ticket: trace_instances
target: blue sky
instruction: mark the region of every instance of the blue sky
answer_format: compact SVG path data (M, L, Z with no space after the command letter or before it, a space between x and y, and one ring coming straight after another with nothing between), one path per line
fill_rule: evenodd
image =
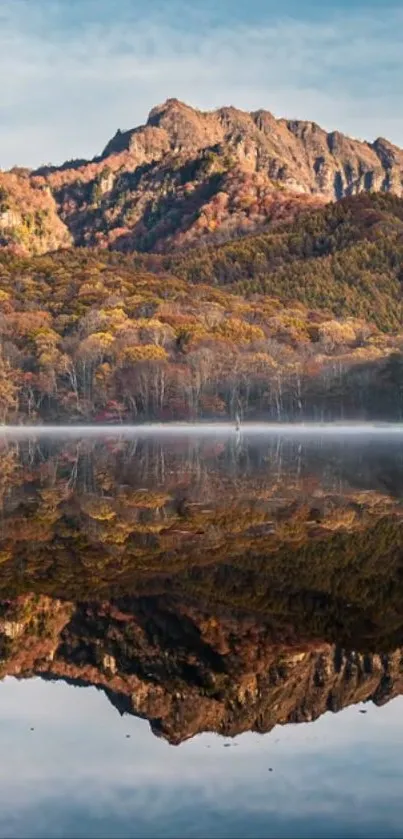
M31 165L77 157L91 157L100 152L117 128L129 128L144 121L151 107L173 95L205 110L229 103L245 109L267 108L276 115L314 119L328 129L338 128L357 137L373 140L380 134L403 146L403 114L402 110L403 68L401 37L403 18L403 0L327 0L282 0L190 0L120 0L115 4L108 0L0 0L0 76L3 84L0 99L0 167L7 168L16 163Z

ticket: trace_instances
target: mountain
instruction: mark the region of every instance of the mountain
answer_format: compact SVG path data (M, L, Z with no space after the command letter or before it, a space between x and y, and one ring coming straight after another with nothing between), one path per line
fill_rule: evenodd
M382 138L370 143L351 139L336 131L329 134L313 122L278 119L265 110L249 113L227 106L212 112L201 112L175 99L170 99L162 105L153 108L145 125L126 131L117 131L99 156L90 161L70 161L58 167L46 167L30 172L0 173L0 232L2 244L34 253L74 245L101 245L127 251L138 250L165 251L199 242L220 242L286 220L291 220L306 210L346 196L375 191L403 196L403 151Z
M248 114L230 107L204 114L173 99L152 110L145 126L116 134L99 157L31 171L20 169L0 173L0 421L159 420L232 417L237 413L248 419L285 420L368 419L401 420L403 413L403 311L402 307L403 253L403 152L380 139L371 145L324 132L316 124L278 120L266 112Z

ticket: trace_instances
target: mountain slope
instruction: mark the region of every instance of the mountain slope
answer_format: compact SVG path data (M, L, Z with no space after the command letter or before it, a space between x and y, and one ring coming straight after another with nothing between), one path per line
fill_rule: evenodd
M363 194L332 203L316 212L306 214L291 225L268 233L252 236L214 248L203 248L187 253L179 253L160 261L163 268L192 283L213 283L220 286L231 286L232 290L250 297L257 293L277 296L284 301L298 301L302 304L320 309L326 308L339 318L348 314L375 322L382 329L402 329L403 200L392 195L377 194L367 195ZM145 265L155 258L137 256L136 263Z
M198 241L219 242L290 219L306 209L362 192L377 191L403 196L403 151L382 138L370 143L350 139L338 132L328 133L313 122L277 119L267 111L248 113L229 106L206 114L174 99L152 109L145 125L116 134L107 144L102 154L91 161L71 161L59 167L46 167L28 174L27 180L31 189L48 189L57 209L54 219L58 234L51 246L59 247L68 244L66 229L76 245L102 245L129 251L136 249L162 251L189 246ZM38 251L36 231L31 231L23 243L27 251ZM19 212L24 213L24 199L21 195ZM9 173L2 173L2 179L10 179Z
M57 205L48 185L36 183L26 170L14 170L8 173L0 173L0 247L6 247L17 252L39 254L65 247L69 247L72 243L72 238L67 227L59 217Z

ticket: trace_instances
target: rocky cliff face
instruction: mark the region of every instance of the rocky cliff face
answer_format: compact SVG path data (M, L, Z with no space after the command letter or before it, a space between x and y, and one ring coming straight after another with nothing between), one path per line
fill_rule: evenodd
M205 730L231 737L248 730L266 732L278 724L311 721L327 711L337 711L348 705L370 700L380 705L403 691L403 655L400 649L390 654L364 654L348 652L325 642L303 642L286 646L273 643L269 627L250 618L214 616L189 607L174 605L157 598L94 605L65 603L44 597L26 596L13 603L2 604L0 626L1 664L0 674L23 678L39 675L100 687L121 713L130 713L149 719L153 732L175 745Z
M22 170L6 173L0 172L0 247L6 247L17 253L28 253L39 254L58 249L68 247L72 244L72 238L67 227L58 215L58 208L49 186L45 183L39 184L32 179L29 172Z
M151 111L146 125L124 133L119 131L103 151L102 160L126 153L136 159L137 165L153 162L170 154L194 156L207 149L224 147L232 162L253 173L262 172L271 183L281 185L291 192L299 194L319 194L330 200L372 189L393 192L402 196L403 151L379 137L373 144L351 139L336 131L329 134L313 122L278 119L264 109L250 114L230 107L207 113L198 111L172 98Z
M152 109L145 125L123 132L119 130L106 146L102 154L91 161L73 161L56 168L47 167L29 174L25 180L32 192L19 195L12 215L0 217L3 245L17 242L27 250L43 250L66 246L71 241L79 245L100 245L125 250L166 250L190 245L196 241L217 242L285 220L292 220L298 213L326 202L365 191L384 191L403 196L403 151L382 138L370 143L351 139L338 132L328 133L313 122L278 119L265 110L247 113L228 106L213 112L201 112L174 99ZM31 199L39 190L47 195L48 237L30 226L30 235L21 234L21 220ZM10 174L2 174L1 179L10 179Z

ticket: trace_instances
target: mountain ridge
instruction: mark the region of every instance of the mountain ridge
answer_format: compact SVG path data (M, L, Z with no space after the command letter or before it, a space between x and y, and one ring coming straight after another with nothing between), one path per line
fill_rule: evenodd
M350 138L338 131L327 132L313 121L278 119L266 110L247 112L231 106L203 112L174 98L169 100L152 108L145 124L125 131L120 130L108 141L101 154L90 160L67 161L60 166L0 172L0 245L22 252L40 253L70 246L98 246L127 251L168 251L201 243L222 242L293 219L300 213L346 196L367 192L384 192L403 197L403 151L381 136L372 143ZM48 196L44 220L39 227L30 209L40 194Z

